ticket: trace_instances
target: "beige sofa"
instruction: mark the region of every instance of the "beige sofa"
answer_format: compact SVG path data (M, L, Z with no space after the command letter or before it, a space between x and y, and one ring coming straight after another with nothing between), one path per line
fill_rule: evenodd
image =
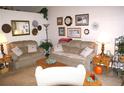
M36 41L31 40L27 40L25 41L21 41L9 42L11 43L7 44L8 54L12 55L13 61L12 65L11 63L12 68L16 69L20 68L34 64L35 64L36 60L37 60L43 56L43 49L39 48ZM23 54L21 56L17 56L12 52L12 48L16 47L16 46L22 50ZM37 47L37 51L32 53L28 53L28 45L36 45Z
M79 64L83 64L87 70L90 70L90 62L91 62L94 55L96 55L97 51L97 44L95 42L87 41L75 40L73 40L67 43L63 43L62 45L63 51L53 51L51 54L51 56L55 58L57 60L67 65L72 66L77 66ZM87 47L92 48L93 50L93 52L89 55L86 57L81 56L80 53L82 50L86 48Z

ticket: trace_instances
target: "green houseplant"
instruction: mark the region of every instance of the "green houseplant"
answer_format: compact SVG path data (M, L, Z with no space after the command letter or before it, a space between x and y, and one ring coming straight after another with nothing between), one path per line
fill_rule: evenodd
M118 47L118 51L120 54L124 54L124 42L120 42L122 43L119 43Z
M50 52L50 50L53 46L51 42L46 42L48 41L44 42L41 42L41 45L40 43L39 47L44 49L45 51L45 56L48 57Z

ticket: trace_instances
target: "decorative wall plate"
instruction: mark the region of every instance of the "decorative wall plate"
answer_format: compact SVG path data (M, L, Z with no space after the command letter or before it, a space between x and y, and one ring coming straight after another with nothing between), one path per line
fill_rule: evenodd
M85 29L84 32L85 35L88 35L89 33L89 29Z
M99 24L95 22L92 24L92 28L95 30L97 30L99 28Z
M64 23L68 26L70 26L72 23L72 17L70 16L66 16L64 20Z
M8 33L11 31L11 26L8 24L3 24L2 27L3 32Z
M42 26L40 24L37 28L39 31L42 30Z
M34 35L37 35L38 31L35 27L32 31L33 36Z
M35 20L33 20L32 25L32 26L37 27L38 26L38 22Z

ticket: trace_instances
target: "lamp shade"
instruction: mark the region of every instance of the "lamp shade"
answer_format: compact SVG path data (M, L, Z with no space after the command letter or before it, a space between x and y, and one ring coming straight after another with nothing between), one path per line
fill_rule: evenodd
M97 38L97 42L100 43L104 43L105 44L110 42L110 34L107 32L100 32Z
M7 42L7 38L3 35L5 34L0 33L0 43L4 43Z

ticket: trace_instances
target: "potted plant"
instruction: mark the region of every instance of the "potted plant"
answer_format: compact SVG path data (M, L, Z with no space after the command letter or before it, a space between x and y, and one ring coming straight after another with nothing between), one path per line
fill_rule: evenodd
M119 43L118 47L118 51L120 54L124 54L124 42L120 42L122 43Z
M50 50L53 46L51 42L43 42L38 46L42 48L43 48L45 52L45 56L48 57L50 53Z

